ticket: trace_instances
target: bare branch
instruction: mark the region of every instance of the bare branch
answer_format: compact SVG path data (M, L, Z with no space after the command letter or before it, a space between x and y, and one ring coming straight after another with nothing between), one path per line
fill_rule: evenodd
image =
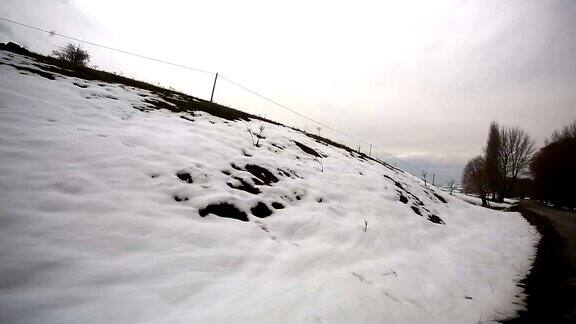
M425 183L425 186L427 186L427 171L423 170L421 170L421 174L422 178Z

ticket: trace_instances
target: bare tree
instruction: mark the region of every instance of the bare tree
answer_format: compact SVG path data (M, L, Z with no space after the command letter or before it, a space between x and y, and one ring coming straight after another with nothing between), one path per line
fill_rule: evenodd
M500 135L502 147L500 161L500 169L503 176L498 199L501 201L511 192L519 176L527 172L530 165L531 159L536 150L534 139L524 130L516 126L516 127L503 128Z
M422 178L425 183L425 186L427 186L427 171L423 170L421 170L421 174Z
M500 126L494 121L490 124L487 142L484 148L484 152L486 172L487 181L492 195L492 199L496 200L496 194L502 185L503 177L502 171L500 166L500 162L502 150L502 144Z
M259 127L259 132L256 136L259 138L257 139L261 139L265 137L262 134L265 128L265 127L262 123Z
M482 201L482 206L488 206L487 195L489 188L487 179L486 175L485 162L485 158L479 155L469 161L466 165L464 169L463 178L463 184L467 192L475 193L479 195Z
M52 55L57 58L63 60L76 64L84 66L88 63L90 57L87 51L83 49L80 45L75 45L70 43L66 45L61 47L56 50L52 51Z
M452 177L448 182L447 184L450 195L453 195L453 191L454 191L456 187L455 181Z
M576 121L575 121L570 124L566 126L565 126L560 130L555 130L552 134L550 138L545 140L545 144L547 145L554 142L559 142L565 139L576 139Z

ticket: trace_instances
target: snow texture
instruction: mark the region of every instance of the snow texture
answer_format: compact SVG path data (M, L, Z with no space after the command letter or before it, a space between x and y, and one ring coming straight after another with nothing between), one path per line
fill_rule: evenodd
M482 206L482 201L479 197L467 194L461 193L454 193L454 195L462 200L474 205L478 206ZM495 208L500 208L500 209L512 207L510 206L517 201L512 199L506 199L501 203L497 202L489 201L489 206Z
M523 295L518 283L529 271L539 236L520 215L478 208L422 183L416 177L345 150L317 142L299 131L258 121L229 121L203 113L174 113L164 109L154 109L145 99L163 100L152 92L124 86L55 75L54 80L22 68L41 70L42 65L26 57L0 51L0 109L0 323L474 323L504 319L523 307ZM257 134L261 124L265 126L258 148L254 146L247 127Z

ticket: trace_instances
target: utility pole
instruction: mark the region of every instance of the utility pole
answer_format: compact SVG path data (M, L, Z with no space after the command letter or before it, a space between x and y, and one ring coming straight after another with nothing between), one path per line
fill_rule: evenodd
M372 144L370 144L369 152L369 156L371 156L372 146Z
M435 183L434 185L435 179L435 174L433 174L433 179L432 184L434 187Z
M213 102L213 97L214 93L217 80L218 76L218 73L216 73L215 76L213 87L211 95L210 101Z

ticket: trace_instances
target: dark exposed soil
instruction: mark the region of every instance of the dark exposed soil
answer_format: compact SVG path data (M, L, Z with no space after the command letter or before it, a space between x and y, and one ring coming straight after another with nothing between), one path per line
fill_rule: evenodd
M181 181L189 183L193 183L193 179L190 173L186 172L178 172L176 175Z
M234 189L240 190L248 192L252 194L259 194L261 191L257 188L253 186L241 178L239 177L235 177L233 178L237 180L241 183L239 185L237 184L227 183L228 186Z
M433 191L433 195L439 200L443 203L448 203L446 199L440 195L434 192Z
M46 72L42 70L31 68L16 65L12 64L8 64L0 62L0 65L7 65L15 68L22 71L26 71L40 76L46 78L50 80L54 80L56 79L54 75L54 74Z
M89 86L86 84L82 84L74 82L73 81L73 85L77 86L81 88L86 88Z
M395 186L403 190L405 190L402 185L401 183L400 185L400 183L389 176L387 175L382 175L386 178L392 181L393 183L394 181Z
M408 198L401 193L402 192L398 192L400 196L399 199L399 201L405 204L409 203L408 202Z
M184 119L191 122L195 122L195 120L193 118L186 116L181 115L180 118Z
M279 144L275 143L270 143L270 145L271 145L278 149L283 150L285 149L285 147Z
M285 177L292 178L291 174L281 169L277 169L280 174Z
M295 178L302 179L301 177L292 170L285 170L278 168L277 170L279 174L288 178L292 178L293 179Z
M266 169L257 165L253 164L247 164L244 168L253 175L267 185L271 185L273 183L277 183L279 180L273 173Z
M418 207L414 206L411 206L411 208L413 211L415 213L420 216L422 216L422 214Z
M230 166L234 169L239 171L243 171L243 170L242 168L238 166L233 163L230 163Z
M228 203L221 203L219 204L215 204L209 205L199 211L200 216L203 217L207 216L209 214L214 214L214 215L226 218L231 218L246 222L250 221L246 213L240 210L233 205Z
M310 155L321 158L323 156L313 149L297 141L293 140L293 141L301 150Z
M276 202L274 202L271 204L274 209L284 209L285 207L282 203Z
M269 216L273 213L272 212L266 204L262 202L258 202L258 203L255 207L251 208L251 211L253 215L260 218L264 218Z
M410 199L403 194L404 192L414 200L414 204L410 207L412 211L416 214L420 216L424 216L419 208L421 208L427 212L430 213L430 211L418 197L403 187L402 184L396 181L389 176L383 175L386 178L394 182L395 186L400 189L397 189L397 193L399 194L399 201L407 205ZM445 223L439 216L432 214L428 214L427 220L437 224L446 225ZM448 202L441 196L433 192L434 196L444 203ZM432 199L428 193L426 194Z
M402 195L402 192L406 193L408 195L414 199L416 204L420 206L424 206L424 203L415 195L409 191L404 188L401 183L400 183L389 176L385 175L382 175L386 178L394 182L395 186L401 190L398 190L398 193Z
M445 225L445 222L439 217L436 215L432 214L428 216L428 220L434 223L438 224Z

